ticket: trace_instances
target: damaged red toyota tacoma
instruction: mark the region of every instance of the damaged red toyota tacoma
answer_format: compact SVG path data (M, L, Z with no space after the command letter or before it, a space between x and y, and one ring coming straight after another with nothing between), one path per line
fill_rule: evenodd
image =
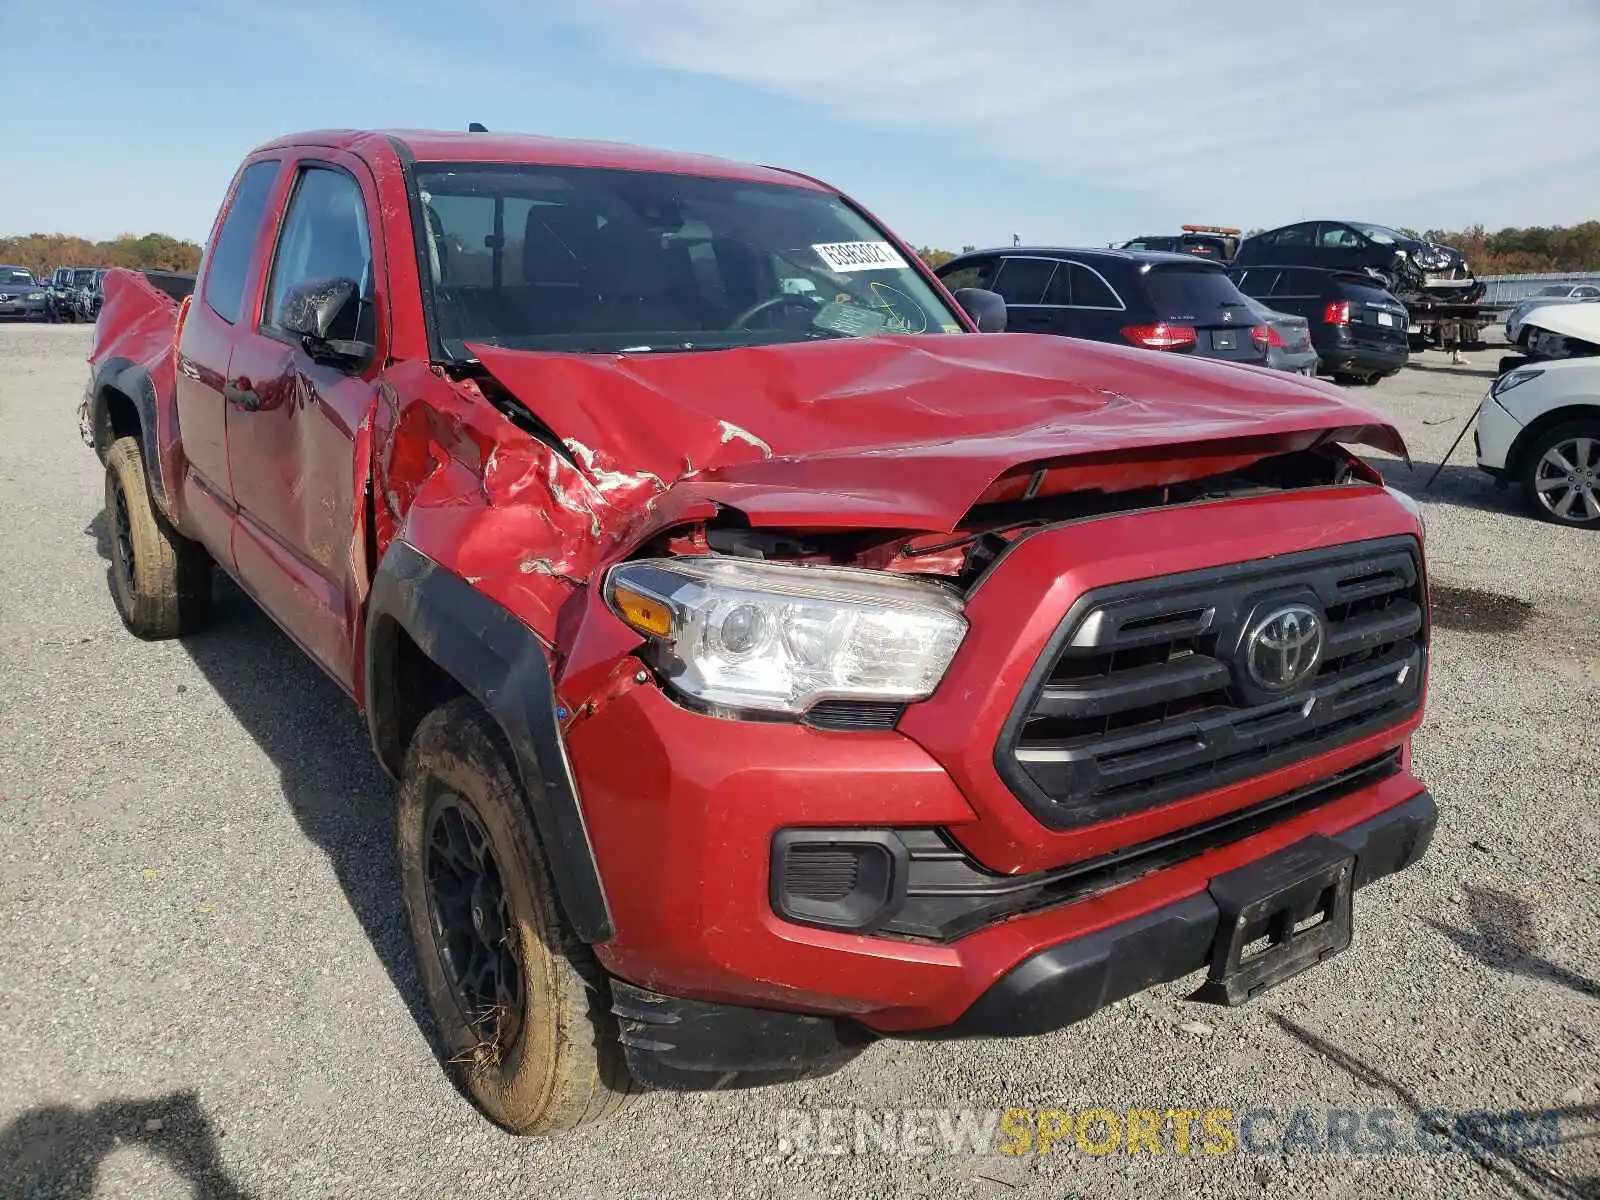
M1204 971L1197 998L1237 1004L1349 946L1353 890L1416 862L1432 836L1437 808L1411 769L1410 737L1422 718L1430 632L1418 511L1346 447L1405 451L1396 429L1329 386L1272 372L1069 339L994 332L1004 308L991 292L948 293L903 242L835 188L789 171L609 145L476 133L331 131L288 137L251 152L231 184L191 297L180 306L129 271L108 276L83 413L86 434L105 462L115 606L138 637L179 637L207 621L215 565L231 576L364 711L377 757L397 780L401 884L419 967L450 1065L489 1118L517 1132L551 1132L612 1112L638 1086L721 1089L835 1070L876 1038L1034 1035L1057 1029L1143 988Z

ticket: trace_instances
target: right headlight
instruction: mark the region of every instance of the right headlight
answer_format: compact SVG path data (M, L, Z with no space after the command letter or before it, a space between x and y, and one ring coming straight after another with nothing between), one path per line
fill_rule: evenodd
M932 695L967 631L961 599L951 588L886 572L823 566L813 567L716 557L635 560L612 567L606 578L606 599L618 616L648 639L644 655L675 690L714 710L799 715L825 698L909 702Z
M1495 379L1490 388L1490 395L1497 398L1513 389L1542 375L1544 371L1539 368L1530 368L1524 367L1515 369Z

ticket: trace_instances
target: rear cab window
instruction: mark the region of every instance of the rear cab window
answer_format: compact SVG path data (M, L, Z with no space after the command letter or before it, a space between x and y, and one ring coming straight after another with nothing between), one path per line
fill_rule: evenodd
M228 324L236 324L240 318L253 250L281 164L278 159L254 162L241 171L231 202L208 255L201 295L207 306Z

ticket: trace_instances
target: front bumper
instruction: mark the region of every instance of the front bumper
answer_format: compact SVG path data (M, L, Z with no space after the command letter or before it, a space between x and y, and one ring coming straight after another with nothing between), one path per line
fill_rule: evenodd
M1511 448L1523 427L1496 399L1491 396L1484 399L1476 416L1475 442L1479 467L1492 475L1502 475L1506 469Z
M950 1027L999 980L1032 956L1200 895L1215 877L1315 834L1334 836L1406 803L1421 791L1404 748L1421 712L1305 757L1135 812L1068 828L1048 828L1019 798L996 768L996 748L1025 684L1073 602L1096 588L1376 539L1421 535L1415 519L1380 488L1348 486L1162 509L1054 527L1022 539L968 598L969 634L936 695L909 708L894 730L831 732L785 723L718 719L674 704L635 664L580 694L557 691L574 714L563 731L584 817L613 916L614 936L594 949L609 974L640 990L707 1003L848 1019L881 1035ZM956 852L1007 884L1172 838L1391 756L1397 769L1233 837L1084 890L1054 889L1038 903L925 935L891 928L875 933L786 919L772 895L774 843L785 830L885 830L947 835Z
M932 1038L1034 1036L1086 1019L1105 1006L1152 986L1181 979L1214 963L1223 907L1209 888L1032 954L999 977L949 1024L900 1034ZM630 1071L646 1085L687 1091L780 1082L838 1070L881 1031L855 1020L687 999L620 982L613 984L614 1006ZM1437 808L1430 794L1419 790L1407 800L1334 835L1331 842L1354 858L1354 889L1414 864L1429 846L1437 821Z
M31 301L9 299L0 302L0 319L42 320L46 318L47 312L45 300Z

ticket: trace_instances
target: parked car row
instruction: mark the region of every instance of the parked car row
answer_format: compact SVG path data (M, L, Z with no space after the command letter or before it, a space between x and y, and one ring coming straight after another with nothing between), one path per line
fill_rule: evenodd
M1218 226L1184 225L1179 235L1146 235L1121 244L1120 249L1184 252L1235 266L1281 265L1361 272L1372 276L1386 290L1408 300L1425 296L1438 300L1475 303L1485 290L1473 275L1462 251L1388 227L1361 221L1319 220L1303 221L1258 233L1240 241L1238 229Z
M46 286L46 320L74 322L93 319L97 316L100 293L100 282L106 272L102 268L58 267L53 272Z
M58 267L47 280L39 280L29 269L17 266L0 265L0 319L64 322L95 321L104 302L103 284L109 268ZM180 301L193 290L195 276L184 273L144 268L141 273L158 289Z
M1000 294L1006 305L1007 330L1048 333L1275 368L1309 375L1321 372L1347 383L1371 384L1400 370L1409 357L1406 308L1370 276L1351 272L1275 266L1230 271L1193 253L1145 250L1017 247L964 254L935 271L952 291L977 288Z

